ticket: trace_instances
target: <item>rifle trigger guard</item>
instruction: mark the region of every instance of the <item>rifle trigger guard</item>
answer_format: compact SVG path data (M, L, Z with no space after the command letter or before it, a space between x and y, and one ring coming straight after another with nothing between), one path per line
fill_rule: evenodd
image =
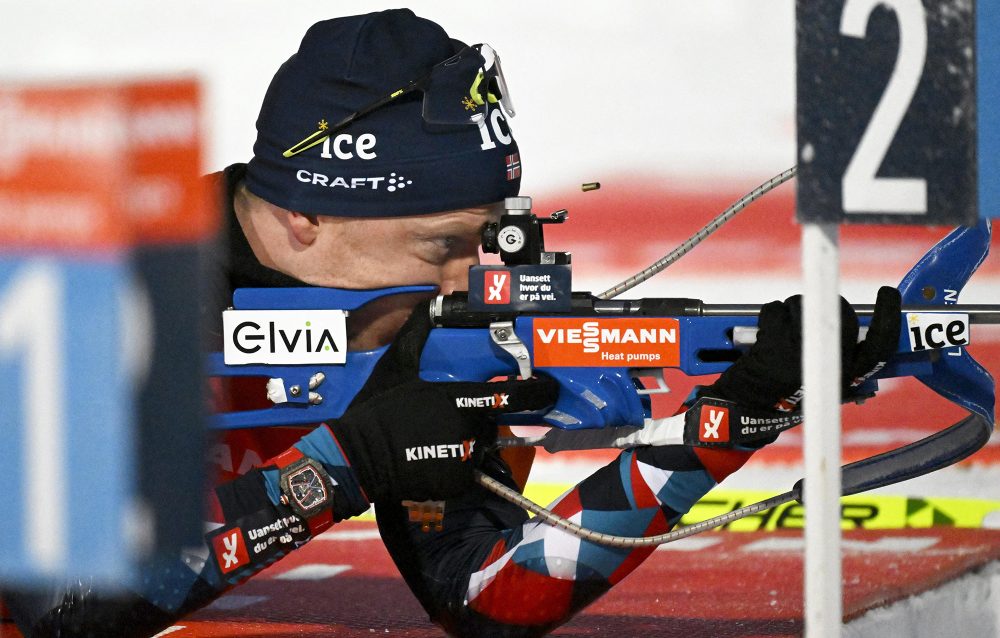
M515 333L513 321L492 322L489 327L489 332L491 340L502 349L514 358L518 366L519 374L523 379L530 379L533 373L530 356L526 346Z
M666 383L662 368L634 368L629 370L629 376L634 379L647 378L653 379L656 384L656 388L641 388L637 389L637 393L641 396L669 393L670 389Z

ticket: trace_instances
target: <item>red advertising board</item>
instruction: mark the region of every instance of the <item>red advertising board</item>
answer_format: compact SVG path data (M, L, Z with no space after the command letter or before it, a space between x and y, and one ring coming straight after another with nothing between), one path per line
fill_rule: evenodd
M201 191L200 90L194 79L67 85L0 86L0 247L26 249L69 249L120 248L135 244L196 241L211 235L217 222Z

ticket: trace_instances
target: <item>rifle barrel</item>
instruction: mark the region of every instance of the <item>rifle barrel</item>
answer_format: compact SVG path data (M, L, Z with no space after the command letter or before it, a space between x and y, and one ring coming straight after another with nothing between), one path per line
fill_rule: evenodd
M698 299L686 298L599 299L585 292L574 292L572 296L572 308L565 313L537 313L512 311L501 306L499 310L479 311L469 310L468 295L463 291L444 296L438 296L430 308L431 319L435 325L447 327L482 327L496 321L511 321L519 315L558 316L563 315L620 317L657 316L693 317L702 316L757 316L761 310L762 304L710 304ZM1000 324L1000 304L938 304L934 305L906 305L901 310L907 313L930 313L934 312L963 313L968 315L970 323L981 324ZM874 304L852 306L859 315L871 315L874 311Z
M901 310L906 313L921 313L938 312L961 313L968 314L970 323L979 324L1000 324L1000 304L954 304L952 305L915 305L903 306ZM759 314L762 305L752 304L703 304L701 308L701 316L753 316ZM865 305L860 304L852 306L859 315L871 315L874 311L874 305L869 304Z

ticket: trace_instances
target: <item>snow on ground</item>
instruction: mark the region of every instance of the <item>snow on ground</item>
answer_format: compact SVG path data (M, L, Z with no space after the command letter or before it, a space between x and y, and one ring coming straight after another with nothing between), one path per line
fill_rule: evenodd
M992 563L980 571L971 573L931 591L904 600L884 608L876 609L846 624L842 634L843 638L940 638L944 636L958 636L980 638L1000 638L1000 564Z

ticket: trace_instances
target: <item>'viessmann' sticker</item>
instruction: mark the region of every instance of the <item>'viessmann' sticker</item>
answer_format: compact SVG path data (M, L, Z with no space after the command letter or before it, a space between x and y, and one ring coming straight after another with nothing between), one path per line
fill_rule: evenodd
M538 318L533 321L533 344L536 366L598 367L620 365L658 367L679 365L679 321L669 318Z
M231 310L223 312L224 360L227 365L256 364L346 364L347 341L346 336L346 313L341 310Z

